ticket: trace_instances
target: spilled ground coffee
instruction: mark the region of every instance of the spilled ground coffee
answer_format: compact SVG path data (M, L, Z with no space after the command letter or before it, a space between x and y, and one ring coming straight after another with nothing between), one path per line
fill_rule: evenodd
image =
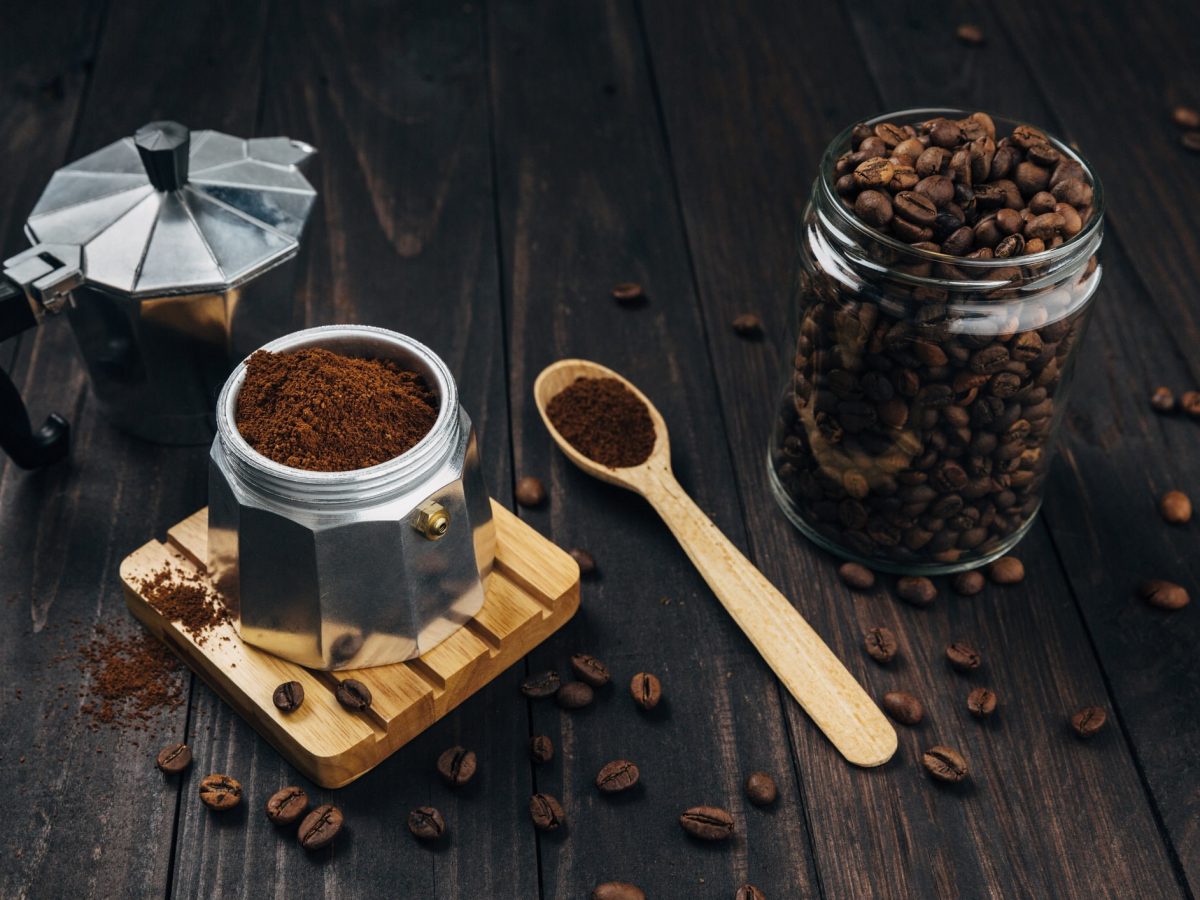
M655 433L653 423L644 403L618 379L580 377L551 399L547 407L547 414L554 426L575 449L599 463L614 468L624 468L639 465L649 457L655 445Z

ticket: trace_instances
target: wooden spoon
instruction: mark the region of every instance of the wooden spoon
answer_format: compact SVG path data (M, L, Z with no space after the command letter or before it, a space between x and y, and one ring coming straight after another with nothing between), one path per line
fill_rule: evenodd
M639 493L654 507L723 605L795 699L847 760L862 767L879 766L891 758L898 744L894 729L856 680L789 601L729 541L678 484L671 470L668 431L661 414L637 387L612 370L587 360L569 359L552 364L540 373L533 388L537 407L554 440L572 462L590 475ZM646 405L655 429L657 441L648 459L636 467L610 468L578 452L556 429L546 413L550 400L579 377L618 379Z

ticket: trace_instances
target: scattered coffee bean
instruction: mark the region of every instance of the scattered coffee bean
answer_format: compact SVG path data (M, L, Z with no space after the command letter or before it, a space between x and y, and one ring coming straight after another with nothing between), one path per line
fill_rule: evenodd
M436 764L436 769L444 782L451 787L461 787L470 781L476 773L477 767L477 758L474 752L459 746L455 746L444 751L439 757Z
M757 315L749 313L745 313L737 316L733 321L732 327L736 334L743 337L752 338L761 336L763 331L763 326L761 318Z
M1188 496L1181 491L1173 490L1166 493L1160 501L1160 511L1163 518L1168 524L1186 524L1192 518L1192 505Z
M1196 152L1200 153L1200 131L1188 131L1182 135L1180 141L1182 146L1186 149L1192 152Z
M544 764L552 760L554 756L554 745L550 738L544 735L536 735L530 739L530 756L535 762Z
M583 708L591 704L594 698L594 690L590 685L582 681L572 681L562 685L556 694L556 701L561 708L574 710Z
M735 831L733 816L727 811L718 807L706 806L696 806L688 809L680 815L679 820L683 829L693 836L705 840L713 841L729 839Z
M1107 716L1103 708L1095 706L1089 706L1081 709L1071 717L1071 726L1078 736L1082 738L1089 738L1096 734L1105 725Z
M1200 417L1200 391L1188 391L1181 395L1179 401L1179 408L1187 415L1191 417Z
M929 578L921 576L905 576L898 579L897 584L897 595L906 602L914 606L927 607L935 601L937 596L937 588Z
M1158 386L1151 395L1150 402L1152 407L1156 412L1163 413L1170 413L1175 411L1176 407L1176 400L1173 392L1167 386Z
M636 282L623 282L617 284L612 288L611 293L612 297L621 304L632 304L644 299L644 294L642 286Z
M552 670L529 676L523 680L520 689L525 696L532 699L543 699L555 695L561 686L561 681L558 672Z
M204 777L201 781L199 787L199 795L202 802L212 810L222 811L234 808L242 801L242 787L238 781L224 774L215 773Z
M290 681L280 684L275 690L272 698L275 707L284 712L293 712L303 704L305 695L302 684L297 681Z
M1172 111L1172 119L1175 125L1185 129L1200 129L1200 111L1194 108L1183 105L1177 105Z
M294 786L287 786L276 792L267 800L265 808L267 817L274 825L291 825L298 821L308 808L309 799L306 793L302 788Z
M994 583L1002 585L1010 585L1019 583L1024 580L1025 572L1023 564L1018 558L1011 556L1005 556L993 562L988 568L988 574Z
M1150 605L1161 609L1173 611L1181 609L1189 604L1190 598L1188 591L1180 585L1160 579L1153 579L1144 582L1140 585L1138 593L1142 600Z
M339 682L335 692L336 697L340 704L347 709L355 711L365 710L371 705L372 697L370 690L362 683L354 679L344 679Z
M631 883L623 882L607 882L596 886L591 895L591 900L646 900L646 895L641 889Z
M164 747L157 755L156 764L159 769L166 774L178 774L184 771L191 765L192 755L189 747L181 742Z
M536 828L543 831L555 831L565 823L565 813L560 803L554 796L544 793L537 793L532 796L529 805L529 810L531 818Z
M747 778L744 786L745 792L750 802L757 806L768 806L776 800L778 793L776 782L767 772L757 771L750 774Z
M746 884L739 887L735 895L735 900L766 900L766 895L758 888L751 884Z
M864 644L868 655L877 662L884 664L890 663L894 658L898 649L898 643L894 634L891 630L885 627L876 627L869 630L864 637Z
M959 41L970 46L981 46L984 42L984 34L981 28L977 25L968 23L959 25L955 33Z
M849 587L855 590L869 590L875 585L875 573L859 563L847 562L839 566L838 573L844 583Z
M953 590L960 596L974 596L981 592L985 585L984 576L977 569L961 572L954 576L952 583Z
M915 696L903 691L891 691L884 695L882 704L886 712L894 719L904 725L913 726L919 724L925 715L923 705Z
M436 808L428 806L415 808L409 813L407 822L410 832L419 839L425 841L433 841L442 837L446 830L446 826L443 816Z
M968 642L959 640L948 645L945 652L947 660L954 669L963 672L968 672L979 668L982 660L978 650Z
M632 762L625 760L616 760L606 764L596 776L595 783L598 789L605 793L615 793L625 791L638 783L640 775L638 767Z
M630 682L630 691L635 703L646 710L651 710L658 705L662 697L662 688L659 680L655 675L648 673L637 673Z
M546 501L546 491L541 480L532 476L525 476L518 480L515 487L515 498L517 503L522 506L528 508L540 507Z
M315 851L328 846L342 829L344 822L344 816L339 808L331 804L322 804L311 811L303 820L298 829L297 838L301 846L308 851Z
M995 711L997 704L997 697L995 692L985 687L977 687L970 692L967 699L967 705L970 712L978 718L985 718L989 716Z
M610 673L605 664L595 657L588 654L577 654L571 657L572 668L578 678L595 688L603 686L610 681Z
M580 548L573 548L568 551L570 556L575 560L579 567L581 575L585 576L594 573L596 567L595 560L589 552Z
M962 755L952 748L941 746L935 746L924 752L922 756L922 764L929 774L939 780L952 783L963 781L969 774L967 762Z

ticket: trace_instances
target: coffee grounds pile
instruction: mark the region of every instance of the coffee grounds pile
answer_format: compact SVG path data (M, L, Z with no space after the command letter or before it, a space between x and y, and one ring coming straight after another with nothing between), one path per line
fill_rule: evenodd
M161 569L141 579L139 586L141 595L157 610L171 621L180 623L183 628L191 634L199 645L206 644L212 630L228 621L229 617L225 607L218 597L211 591L202 575L178 572L167 564Z
M313 471L346 471L377 465L411 450L432 428L438 414L438 400L422 376L388 360L352 358L318 348L307 348L288 353L255 352L246 363L246 375L238 397L235 419L239 431L254 450L275 461L291 467Z
M178 675L182 667L174 655L160 642L141 630L130 636L119 635L103 625L95 625L90 639L78 648L77 669L87 677L84 689L89 699L79 708L90 720L89 729L93 731L104 725L113 725L128 731L148 731L150 724L164 712L178 708L182 704L184 681Z
M547 407L547 414L557 430L574 448L595 461L613 468L624 468L639 465L649 457L655 446L654 426L646 407L621 381L613 378L592 378L580 377L552 398Z

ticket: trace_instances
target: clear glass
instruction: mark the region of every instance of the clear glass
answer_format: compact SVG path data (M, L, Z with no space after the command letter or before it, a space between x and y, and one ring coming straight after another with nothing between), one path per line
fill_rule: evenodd
M768 465L773 492L788 518L817 545L878 570L911 574L940 574L972 568L1004 555L1021 539L1037 514L1091 301L1102 275L1097 255L1102 238L1103 202L1100 183L1080 154L1051 137L1059 153L1082 164L1093 189L1092 210L1079 233L1055 248L1009 259L967 259L915 248L865 224L836 192L833 172L838 158L852 146L849 128L827 148L797 235L794 344L770 441ZM887 114L869 122L913 123L940 116L961 120L968 111L926 108ZM995 117L997 135L1007 135L1019 123Z

